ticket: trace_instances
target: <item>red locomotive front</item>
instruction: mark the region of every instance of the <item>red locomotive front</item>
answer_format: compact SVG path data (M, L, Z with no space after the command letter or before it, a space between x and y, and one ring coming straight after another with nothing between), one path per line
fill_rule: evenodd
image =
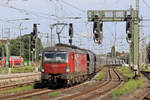
M71 82L71 83L75 83L75 82L83 79L83 81L85 77L86 79L87 73L87 61L86 54L80 51L81 50L75 51L77 50L71 49L65 48L65 49L58 47L56 50L56 46L55 48L52 48L43 52L42 59L42 70L41 68L42 76L42 81L47 81L49 83L53 84L58 83L64 81L62 82L67 82L67 84Z
M68 56L67 52L45 52L44 55L44 62L43 66L44 66L45 73L50 74L61 74L66 72L66 68L68 64Z

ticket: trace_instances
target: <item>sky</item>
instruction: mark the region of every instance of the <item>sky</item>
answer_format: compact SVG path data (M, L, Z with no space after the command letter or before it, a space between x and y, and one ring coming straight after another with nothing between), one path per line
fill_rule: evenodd
M10 36L11 38L15 38L20 35L20 26L21 28L21 35L31 33L32 31L33 25L34 23L39 24L38 26L39 36L42 40L44 46L50 46L50 35L51 31L50 29L50 25L55 23L58 22L73 23L74 29L74 33L73 44L79 46L83 48L89 49L95 52L96 53L106 53L111 51L111 48L114 44L114 34L116 33L117 40L116 41L116 47L117 51L121 52L123 51L127 52L129 47L129 45L126 40L126 36L125 27L126 26L125 22L110 22L104 23L103 32L103 43L100 45L95 44L93 40L93 36L92 31L93 27L92 23L87 21L87 11L90 10L127 10L132 6L135 10L135 1L137 0L0 0L0 34L0 38L2 38L2 32L3 34L4 32L3 37L4 38L8 37L8 29L10 29ZM150 1L148 0L140 0L140 16L142 16L146 19L150 19ZM61 34L62 38L61 39L62 43L68 43L68 26L66 26ZM53 30L53 42L58 43L55 27ZM145 27L144 28L144 32L145 36L149 35L150 31L149 27ZM67 17L80 17L80 19L70 19ZM144 26L150 26L148 22L144 22ZM29 18L31 20L21 20L25 18ZM48 37L48 41L46 37L48 33L49 39ZM145 39L147 39L147 43L150 42L148 38Z

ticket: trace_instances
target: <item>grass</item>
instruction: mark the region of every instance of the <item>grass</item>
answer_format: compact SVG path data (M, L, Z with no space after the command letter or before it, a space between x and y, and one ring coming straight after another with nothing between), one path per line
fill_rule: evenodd
M56 97L62 94L61 93L60 91L54 91L56 92L52 92L47 95L51 98L52 98Z
M32 97L33 98L29 100L38 100L38 98L39 97L36 96Z
M120 88L116 90L113 91L111 95L111 96L113 100L116 100L116 97L121 96L130 92L131 91L135 90L133 89L142 88L143 86L143 80L142 79L136 80L130 79L132 80L130 80L126 83Z
M27 91L34 89L33 85L26 85L28 86L19 87L12 89L8 90L0 91L0 95L6 94L10 93L8 94L13 93L17 93Z
M101 73L97 78L98 81L102 81L100 80L104 79L105 75L106 77L106 72L107 68L105 66L102 71L101 72Z
M117 97L120 96L127 94L134 90L138 88L142 88L143 86L143 80L141 78L137 80L135 80L133 79L134 75L134 74L129 67L122 67L124 68L120 67L117 69L122 72L125 76L129 78L130 80L123 85L123 86L118 89L113 91L111 94L112 99L115 100L116 100Z
M87 83L82 86L86 87L88 86L88 83Z
M149 66L150 67L149 65L145 66L144 66L140 69L143 71L145 71L150 72Z
M29 66L23 66L25 67L17 66L19 67L15 67L11 69L11 73L22 73L33 72L34 68L35 67ZM8 68L4 67L0 67L0 74L7 74L8 72Z
M144 69L141 70L144 71L150 72L150 69L148 69L144 68Z
M8 73L8 68L4 67L0 67L0 74L3 74Z
M120 67L118 68L119 70L120 71L127 77L131 79L134 77L134 74L129 67L122 67L124 68Z
M30 66L23 66L25 67L20 67L12 68L12 73L23 73L32 72L34 67Z

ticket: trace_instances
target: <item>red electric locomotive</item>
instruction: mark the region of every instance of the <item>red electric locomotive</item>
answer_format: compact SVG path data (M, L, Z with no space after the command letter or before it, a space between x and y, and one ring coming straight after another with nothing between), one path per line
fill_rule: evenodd
M43 50L42 57L41 75L41 79L42 83L44 83L54 86L52 85L56 85L59 83L67 85L69 85L73 84L78 83L85 80L93 74L94 74L96 70L95 64L96 66L95 60L96 62L96 58L95 54L90 51L83 49L81 49L75 46L71 46L64 44L57 44L57 45L53 47L49 47Z

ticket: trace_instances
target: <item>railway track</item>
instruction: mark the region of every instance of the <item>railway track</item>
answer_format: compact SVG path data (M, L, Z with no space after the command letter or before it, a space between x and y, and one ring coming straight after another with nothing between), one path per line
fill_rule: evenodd
M31 76L40 75L42 73L39 72L37 73L24 73L20 74L22 73L16 74L10 74L4 75L0 75L0 80L11 79L15 78L19 78Z
M150 100L150 90L149 90L147 91L146 91L144 95L139 99L141 100ZM150 80L150 72L142 71L141 72L142 74Z
M78 85L73 86L69 88L65 88L64 90L64 88L55 90L47 89L48 88L39 89L35 89L33 90L20 93L11 94L2 96L0 96L0 100L2 99L3 100L14 100L24 98L30 98L34 96L46 94L51 92L60 91L64 92L65 91L69 91L67 90L72 91L70 90L77 88L75 87L79 87L85 83L84 81L83 83L82 83ZM9 86L7 87L1 87L0 90L12 88L14 87ZM100 72L102 70L101 68Z
M0 92L1 91L12 89L18 87L23 87L25 85L30 85L36 83L34 82L24 82L26 83L17 84L5 86L1 86L0 88Z
M57 99L58 100L75 100L73 99L78 100L87 100L100 99L104 98L110 91L116 88L118 88L125 82L121 81L123 80L123 77L119 74L112 68L108 68L108 70L107 81L103 82L104 83L97 85L99 86L95 86L95 87L88 90L79 92L68 96L65 96L61 98Z
M60 100L69 100L74 99L89 100L93 100L93 98L102 98L106 96L110 91L121 86L122 83L125 83L121 80L123 80L123 78L120 74L119 75L117 71L116 73L116 70L112 68L108 68L107 73L107 80L101 82L101 84L99 84L96 86L94 86L90 88L87 90L81 91L73 94L69 94L69 96L66 95L55 99ZM63 93L66 91L70 91L80 87L80 85L84 85L82 84L68 88L64 89L63 87L63 89L53 90L45 88L43 89L35 89L33 90L20 93L11 94L2 96L0 96L0 100L14 100L24 98L32 98L34 96L42 95L53 92L57 91L61 91Z
M62 92L67 91L80 86L81 85L85 84L83 83L81 84L79 84L79 85L68 88L63 88L54 90L46 88L38 89L36 89L24 92L20 93L11 94L2 96L0 96L0 100L14 100L19 99L17 100L24 98L33 98L31 97L45 94L57 91L61 91Z
M39 81L41 76L40 73L28 73L30 74L27 73L25 74L14 74L16 75L12 74L4 75L0 75L0 87L7 87L13 85L19 84L23 84L27 82L30 82Z
M13 76L10 75L9 77L5 77L1 78L0 79L2 82L0 82L1 86L0 87L0 91L11 89L17 87L21 87L25 85L28 85L36 83L35 82L35 80L30 80L29 82L29 80L26 82L27 81L23 82L18 82L17 84L17 80L19 80L19 78L31 77L35 77L33 76L37 77L37 76L41 74L39 73L33 73L35 74L24 75L26 76L20 75L21 76L17 75ZM10 82L11 83L8 83L7 82L8 79ZM13 82L14 79L15 82ZM6 83L8 84L6 85L5 86ZM4 82L4 85L1 84L3 84Z
M29 91L18 93L8 95L0 96L0 100L14 100L23 98L27 97L25 98L29 97L32 97L34 94L34 96L43 94L53 92L56 90L51 90L46 88L44 89L36 89Z
M142 100L150 100L150 91L148 91L144 94L146 95L144 95L139 99Z

